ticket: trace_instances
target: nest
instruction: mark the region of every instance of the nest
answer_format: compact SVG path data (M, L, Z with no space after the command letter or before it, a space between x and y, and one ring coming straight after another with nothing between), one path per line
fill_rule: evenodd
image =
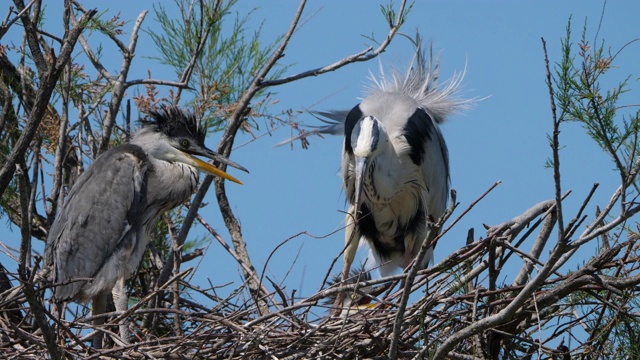
M214 290L197 288L184 279L190 269L177 274L159 289L141 298L124 314L113 312L105 314L109 321L99 330L105 333L108 344L102 349L91 348L92 320L86 307L79 306L68 320L55 317L43 297L47 285L36 277L29 281L3 270L0 327L2 357L19 359L54 357L66 358L171 359L218 358L222 359L381 358L419 359L424 358L516 358L535 355L563 359L570 355L594 354L593 344L600 344L605 352L608 345L600 338L581 340L571 334L584 329L586 320L600 316L603 327L613 309L617 320L622 316L635 318L630 302L638 292L640 260L634 235L625 240L614 241L577 269L563 272L556 268L570 243L560 239L554 243L549 258L543 261L520 249L527 238L536 238L534 244L547 243L555 221L553 214L554 202L548 201L536 205L523 214L505 223L487 228L487 237L475 239L470 231L467 245L429 268L419 271L413 267L399 275L378 279L357 275L347 284L334 283L306 299L289 296L273 282L270 294L262 295L246 283L224 298L219 298ZM352 299L368 297L371 302L354 301L337 316L330 316L331 299L341 292L347 292ZM127 345L117 337L117 325L123 318L129 321L132 338ZM521 273L502 273L509 261L520 264ZM508 277L512 280L509 284L499 280Z

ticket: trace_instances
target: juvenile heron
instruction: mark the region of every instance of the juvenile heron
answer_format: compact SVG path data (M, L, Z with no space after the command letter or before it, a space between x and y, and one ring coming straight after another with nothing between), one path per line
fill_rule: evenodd
M356 284L372 280L371 272L366 270L364 267L360 268L352 268L346 281L342 279L342 274L337 274L327 281L327 288L338 286L351 285L356 285L353 290L348 290L346 294L331 294L325 299L324 304L330 306L335 304L338 296L343 295L344 297L341 309L336 307L335 313L341 312L339 317L346 318L359 313L370 313L376 306L374 299L383 292L389 288L384 285L374 286L370 285L358 286Z
M382 276L386 276L399 267L405 268L413 261L430 232L429 222L435 222L442 216L446 208L449 190L449 160L447 147L439 126L451 112L466 106L470 102L457 97L462 76L455 76L444 86L437 86L437 66L427 62L420 45L422 40L418 34L414 42L416 51L409 67L404 73L394 69L387 75L381 65L381 77L373 77L368 96L349 111L317 112L329 126L318 127L311 133L339 134L344 135L341 172L349 206L346 218L344 265L342 273L343 282L347 279L360 239L368 245L374 266L378 266ZM419 266L424 269L432 260L433 250L431 246L425 257L420 260Z
M92 302L94 316L103 313L111 292L117 311L126 311L128 301L123 284L137 268L148 244L158 216L186 201L198 186L199 176L198 170L242 184L239 180L214 166L195 157L202 156L247 172L245 168L205 147L204 143L206 132L194 115L173 107L164 107L157 111L150 112L150 120L143 120L141 129L134 133L129 144L114 147L97 158L79 178L71 190L50 229L45 250L45 264L53 267L53 296L56 301ZM120 334L126 342L128 332L125 325L120 325ZM102 335L93 338L94 347L101 347ZM95 324L100 325L105 320L97 320Z

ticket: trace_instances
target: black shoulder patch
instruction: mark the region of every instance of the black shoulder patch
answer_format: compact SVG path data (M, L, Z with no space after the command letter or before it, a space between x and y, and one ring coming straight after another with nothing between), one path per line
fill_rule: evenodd
M415 165L421 165L424 160L424 155L425 145L427 141L431 141L436 130L434 127L431 117L421 108L417 108L413 115L408 120L403 130L403 134L410 147L410 157Z
M361 120L363 116L363 113L358 103L349 113L345 121L344 136L345 139L344 146L345 151L350 155L353 154L353 149L351 145L351 136L354 128L357 122Z

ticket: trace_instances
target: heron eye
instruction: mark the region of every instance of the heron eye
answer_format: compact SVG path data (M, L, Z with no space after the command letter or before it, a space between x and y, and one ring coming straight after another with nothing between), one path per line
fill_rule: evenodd
M184 139L180 141L180 145L184 148L188 148L189 146L189 141L185 139Z

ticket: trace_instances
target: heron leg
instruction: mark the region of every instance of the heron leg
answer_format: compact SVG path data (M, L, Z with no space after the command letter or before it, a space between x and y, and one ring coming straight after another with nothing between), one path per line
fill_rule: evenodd
M344 281L348 278L351 265L355 257L359 243L360 238L360 234L356 228L356 208L352 205L349 210L346 220L345 237L344 266L342 276L342 280Z
M97 316L105 313L108 299L108 292L102 292L92 298L92 315ZM92 346L96 349L101 349L103 345L103 341L104 335L101 328L105 321L104 316L99 318L95 318L93 322L95 331L97 331L92 340Z
M350 269L356 254L360 236L356 228L355 208L352 204L346 218L345 239L344 262L341 279L341 286L345 285L349 275ZM345 292L339 292L333 305L332 315L338 315L342 310L345 297Z
M66 310L66 303L65 303L61 301L55 301L54 300L53 305L52 313L56 314L57 318L60 319L64 319L64 315ZM56 326L56 336L58 340L58 345L62 347L65 346L65 336L62 336L62 332L59 326Z
M410 266L413 260L412 247L406 246L405 247L405 251L402 262L402 268L405 269ZM407 243L405 240L405 244Z
M115 307L117 312L123 312L127 311L128 307L128 298L126 293L125 284L125 278L119 278L116 283L112 291L112 295ZM120 322L119 327L119 334L121 338L125 343L129 343L128 320L125 318Z

